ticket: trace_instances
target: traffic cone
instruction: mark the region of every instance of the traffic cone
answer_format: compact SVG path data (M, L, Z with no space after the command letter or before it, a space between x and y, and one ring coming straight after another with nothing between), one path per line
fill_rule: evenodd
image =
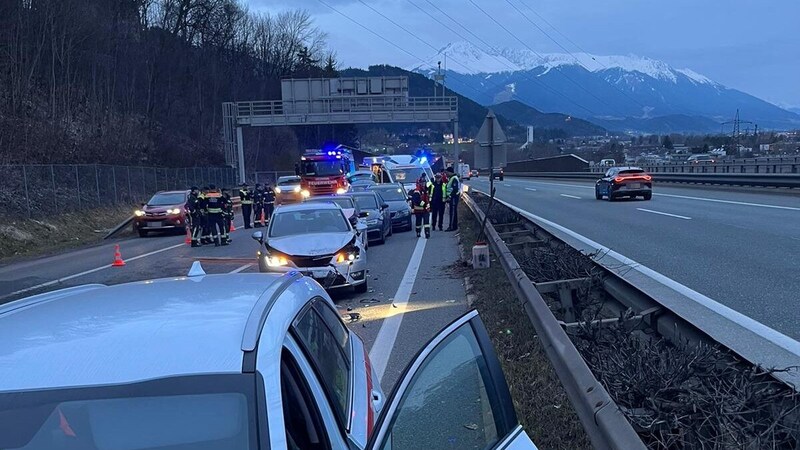
M191 229L188 227L186 227L186 233L185 240L185 244L190 245L191 245L192 241L191 233Z
M111 266L114 267L121 267L125 265L126 263L122 260L120 251L120 247L119 244L116 244L115 247L114 261Z
M234 225L233 220L230 221L229 233L232 232L236 231L236 229Z

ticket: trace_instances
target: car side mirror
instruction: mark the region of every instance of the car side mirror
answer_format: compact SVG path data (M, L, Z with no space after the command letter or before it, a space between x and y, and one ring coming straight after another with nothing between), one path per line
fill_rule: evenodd
M363 212L359 212L358 217L361 218L365 218L369 216L369 213L366 211L361 211Z
M253 239L261 244L263 244L263 242L264 236L262 231L255 231L251 236Z
M388 204L382 204L381 206L381 210L384 210L390 207L389 206Z

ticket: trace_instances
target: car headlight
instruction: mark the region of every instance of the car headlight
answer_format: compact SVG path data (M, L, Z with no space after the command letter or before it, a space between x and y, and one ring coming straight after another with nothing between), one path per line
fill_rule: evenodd
M294 192L296 193L300 193L301 189L300 186L295 186L293 189Z
M349 244L343 248L335 255L334 259L337 263L352 262L360 258L360 249L353 243L354 241Z
M307 198L310 197L310 192L307 190L303 190L302 189L301 194L303 198Z
M336 194L339 195L345 194L347 192L346 189L340 187L336 190Z
M134 215L138 217L141 217L145 215L145 212L141 210L136 210L135 212L134 210Z
M280 194L282 191L280 187L275 187L274 190L275 193Z
M167 214L173 215L177 215L181 213L181 210L178 208L175 208L173 209L166 210Z
M268 266L272 267L276 267L287 266L289 261L286 257L278 255L274 256L268 255L264 257Z

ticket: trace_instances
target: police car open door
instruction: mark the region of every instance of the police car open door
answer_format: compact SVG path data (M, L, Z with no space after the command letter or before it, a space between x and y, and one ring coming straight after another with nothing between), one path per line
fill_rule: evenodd
M404 371L382 411L367 447L371 450L454 449L497 449L524 450L537 449L518 423L511 397L498 360L487 332L476 311L471 311L452 323L426 345Z

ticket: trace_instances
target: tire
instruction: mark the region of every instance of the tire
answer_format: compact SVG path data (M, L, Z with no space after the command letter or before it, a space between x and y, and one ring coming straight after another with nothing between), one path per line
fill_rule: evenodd
M603 199L603 195L601 194L597 188L595 190L595 196L596 200L601 200Z
M643 196L644 200L648 201L652 199L652 193L645 193Z
M616 198L612 193L609 193L607 197L609 202L613 202L617 200L617 196Z
M390 223L389 230L387 237L393 235L393 224L392 226Z
M367 292L368 290L368 280L366 272L365 274L365 279L364 283L361 284L354 287L354 291L357 293L362 294Z
M146 230L140 230L142 229L138 230L138 233L140 237L144 238L148 236L148 231Z
M500 181L503 181L504 179L503 175L502 177L501 175L499 178Z

